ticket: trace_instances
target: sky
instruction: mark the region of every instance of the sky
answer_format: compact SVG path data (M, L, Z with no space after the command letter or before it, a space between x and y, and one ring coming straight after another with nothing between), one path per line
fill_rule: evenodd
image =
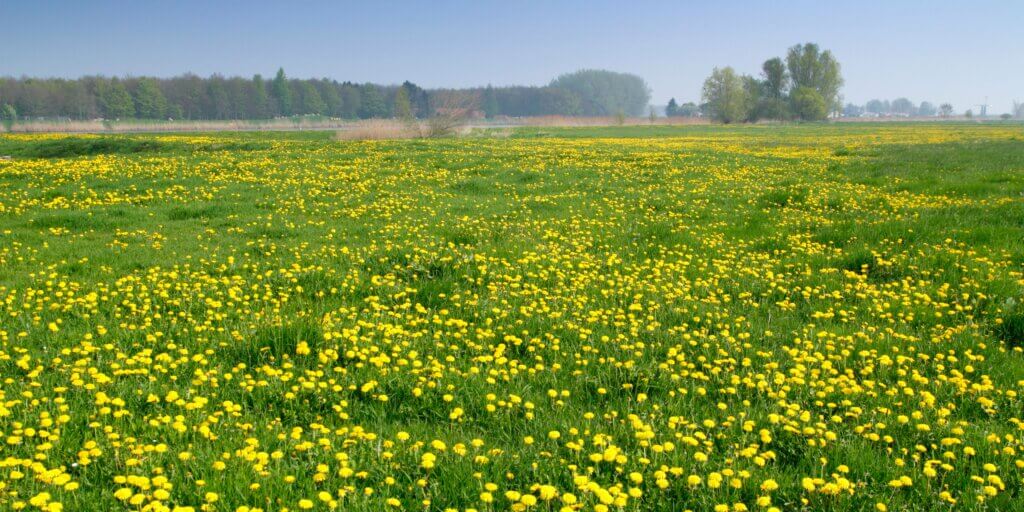
M758 1L704 2L668 1L453 1L334 1L0 0L0 76L75 77L91 74L169 77L189 71L201 75L272 75L280 65L291 78L326 77L345 81L391 84L409 80L427 88L496 85L544 85L559 74L589 67L634 73L644 78L652 89L652 103L698 101L702 82L715 66L732 66L739 72L757 75L765 59L782 55L795 43L814 42L832 51L842 66L844 100L861 104L872 98L891 99L903 96L915 101L950 102L959 112L988 101L990 113L1008 112L1014 100L1024 101L1024 0Z

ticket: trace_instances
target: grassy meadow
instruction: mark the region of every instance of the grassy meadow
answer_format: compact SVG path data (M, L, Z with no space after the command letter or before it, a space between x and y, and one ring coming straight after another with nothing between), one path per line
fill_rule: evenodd
M1024 127L1018 124L888 123L851 125L533 128L439 140L337 141L327 132L92 135L0 135L0 214L0 510L91 511L553 511L1024 510Z

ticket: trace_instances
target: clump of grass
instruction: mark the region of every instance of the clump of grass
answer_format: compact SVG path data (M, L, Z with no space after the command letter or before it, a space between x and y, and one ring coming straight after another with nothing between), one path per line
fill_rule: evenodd
M1024 312L1018 312L1002 318L1000 323L997 324L994 330L997 337L1008 345L1014 347L1024 347Z

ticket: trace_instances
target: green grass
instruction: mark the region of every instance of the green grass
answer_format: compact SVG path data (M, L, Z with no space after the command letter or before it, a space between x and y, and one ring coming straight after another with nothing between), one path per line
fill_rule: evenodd
M877 124L716 127L525 128L505 138L337 142L327 132L1 137L0 190L0 509L20 507L43 491L68 510L137 510L154 501L167 506L201 506L208 491L218 494L208 510L295 510L305 498L324 511L323 492L342 510L382 510L395 497L404 509L508 510L507 490L541 496L535 485L550 485L594 510L604 492L641 491L622 510L704 510L740 502L753 511L762 495L782 510L872 510L879 501L892 510L1019 510L1024 471L1021 401L1024 383L1024 132L1019 124ZM1005 487L980 501L989 474L998 475ZM142 497L136 506L113 497L124 486ZM853 492L823 493L839 477L851 482ZM611 444L625 460L593 462ZM157 476L172 484L167 498L153 493ZM128 475L150 478L148 490L122 482ZM558 510L567 503L544 501L528 510ZM481 501L486 483L497 486L492 504ZM929 460L952 465L927 478ZM61 473L79 486L71 491L52 478ZM906 489L888 485L903 475L915 483ZM425 451L438 457L433 469L421 465ZM768 478L780 485L772 493L759 489ZM713 474L726 476L720 488L707 485ZM89 441L101 452L81 460ZM818 479L813 492L802 488L804 478Z

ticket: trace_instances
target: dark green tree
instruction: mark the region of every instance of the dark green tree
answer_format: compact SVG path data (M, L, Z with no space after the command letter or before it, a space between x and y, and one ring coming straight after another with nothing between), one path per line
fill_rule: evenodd
M673 96L668 103L665 109L665 113L667 117L672 117L678 115L678 104Z
M248 106L249 117L253 119L265 119L271 117L271 111L265 82L261 74L255 74L252 79L252 91Z
M494 89L490 84L483 91L481 99L481 107L488 119L492 118L499 114L499 106Z
M271 85L271 95L276 103L278 114L288 116L292 114L292 95L290 85L284 72L283 68L279 68Z

